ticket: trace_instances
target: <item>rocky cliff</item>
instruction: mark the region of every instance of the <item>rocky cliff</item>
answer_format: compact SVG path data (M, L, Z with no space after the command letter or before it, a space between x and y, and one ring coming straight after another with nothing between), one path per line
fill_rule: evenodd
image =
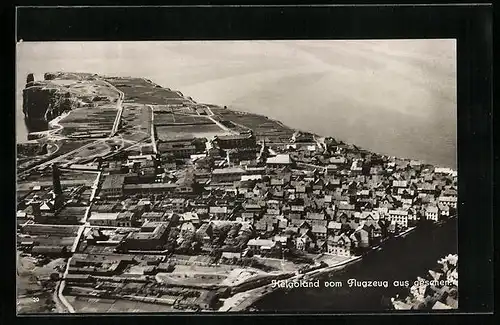
M49 84L45 81L40 82L32 81L27 78L28 83L27 83L23 92L23 110L29 131L40 131L46 129L49 121L60 115L64 112L73 109L77 103L76 98L69 92L63 88Z

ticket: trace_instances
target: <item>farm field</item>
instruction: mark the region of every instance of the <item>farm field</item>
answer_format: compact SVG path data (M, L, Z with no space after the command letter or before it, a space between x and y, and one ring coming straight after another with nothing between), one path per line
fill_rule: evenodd
M161 113L159 114L155 112L154 121L155 125L158 126L169 124L169 125L174 124L213 124L213 122L207 118L202 116L194 115L175 114L175 113L168 114Z
M60 131L61 135L70 137L80 135L84 133L109 133L111 130L116 117L117 111L115 106L111 105L112 106L102 106L95 108L81 108L71 111L69 115L62 119L59 123L64 128Z
M127 312L132 313L145 312L143 313L152 312L170 312L179 311L167 305L161 304L143 303L145 302L116 299L111 299L91 298L85 297L67 296L68 301L74 306L76 312L81 313L104 313Z
M288 141L293 134L294 130L285 126L278 122L261 115L233 111L226 109L212 108L213 113L223 120L228 120L253 130L258 138L267 138L273 142Z
M48 81L50 84L54 84L61 87L67 88L69 91L77 96L82 96L89 97L96 96L107 97L113 100L119 97L118 96L117 92L104 83L99 81L91 80L67 79L57 79ZM69 78L73 77L68 75ZM78 76L72 76L75 78Z
M170 103L177 103L187 101L182 95L175 91L163 88L159 88L152 84L141 78L106 78L107 81L125 94L125 102L133 101L135 103L162 105L167 104L169 100L174 100Z
M215 124L208 124L204 125L193 125L171 126L162 126L156 127L158 138L162 140L169 140L177 138L196 137L202 137L211 138L217 135L224 135L229 134L227 131L223 130Z
M96 141L90 145L61 159L60 162L62 167L70 165L76 163L82 163L90 161L95 158L106 155L111 152L112 146L116 146L120 147L124 145L121 140L101 140L100 141Z

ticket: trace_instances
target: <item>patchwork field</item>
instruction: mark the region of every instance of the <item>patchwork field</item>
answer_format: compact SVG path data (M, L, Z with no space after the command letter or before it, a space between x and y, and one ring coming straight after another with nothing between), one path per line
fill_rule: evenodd
M152 104L156 105L175 104L189 103L190 101L186 99L178 92L159 87L141 78L107 78L106 80L125 94L125 102L133 101L135 103Z
M121 129L118 131L121 137L126 140L135 142L139 141L144 140L150 137L151 127L151 119L152 115L151 108L147 105L124 105L124 107L121 119Z
M226 109L216 108L211 108L212 112L218 116L218 119L231 121L242 126L253 130L258 138L266 138L274 142L280 142L284 141L288 142L290 138L293 134L294 130L285 126L279 122L270 119L265 116L241 112L238 112Z
M101 106L94 108L80 108L71 111L69 115L62 119L59 123L64 128L59 132L65 136L72 137L84 135L88 135L92 133L109 133L111 130L117 114L116 106L112 105L105 106Z
M214 123L210 120L208 118L196 115L189 115L170 113L157 113L155 110L154 122L156 126L168 125L179 124L212 124Z

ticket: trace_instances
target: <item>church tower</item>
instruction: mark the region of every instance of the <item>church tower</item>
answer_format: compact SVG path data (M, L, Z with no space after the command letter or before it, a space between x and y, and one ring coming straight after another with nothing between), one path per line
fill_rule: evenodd
M53 190L56 195L56 196L60 196L62 193L62 189L60 179L60 171L57 165L58 164L52 164L52 174L53 186Z

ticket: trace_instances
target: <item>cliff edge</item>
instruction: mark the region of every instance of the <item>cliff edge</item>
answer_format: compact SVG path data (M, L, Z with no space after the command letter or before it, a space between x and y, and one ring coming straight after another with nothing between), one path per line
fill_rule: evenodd
M62 80L75 80L73 76L66 76L62 73L44 73L44 80L36 81L32 73L27 75L25 88L23 90L23 104L22 108L27 126L30 132L39 131L43 131L48 129L48 122L65 112L71 110L79 105L78 99L64 83L58 83L54 81L55 79Z

